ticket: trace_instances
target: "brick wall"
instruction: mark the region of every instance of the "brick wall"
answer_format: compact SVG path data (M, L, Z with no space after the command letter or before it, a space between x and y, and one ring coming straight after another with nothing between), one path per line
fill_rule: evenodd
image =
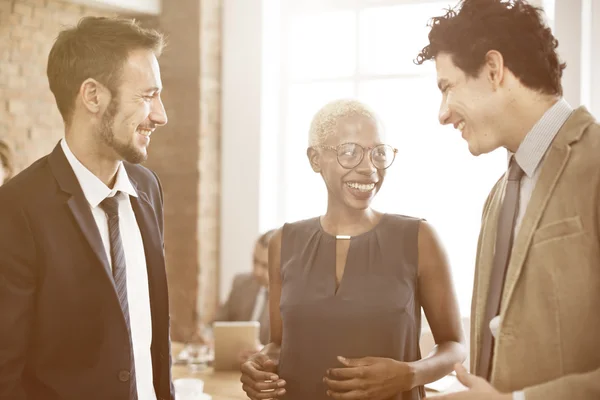
M209 320L214 312L218 297L220 170L220 68L221 0L164 0L161 17L139 18L145 26L156 27L167 34L169 45L160 60L164 90L163 99L169 119L168 125L159 129L153 136L146 165L159 174L165 193L165 242L171 306L172 339L185 341L192 335L200 320ZM105 11L88 8L56 0L0 0L0 111L0 138L7 140L15 151L18 171L51 151L63 134L63 124L48 85L45 71L48 53L62 25L74 25L83 15L110 15Z

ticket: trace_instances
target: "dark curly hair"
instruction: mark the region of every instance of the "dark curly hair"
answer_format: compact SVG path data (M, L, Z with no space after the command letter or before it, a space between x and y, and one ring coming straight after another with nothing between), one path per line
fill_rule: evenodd
M485 57L488 51L495 50L502 54L505 66L528 88L550 95L562 95L563 91L561 83L562 72L567 64L560 61L556 51L558 42L544 21L542 9L531 5L522 0L462 0L456 7L447 9L445 15L432 18L427 25L432 28L428 36L429 44L424 47L414 62L419 65L434 58L440 53L450 54L455 65L465 72L467 76L474 77L478 76L485 62Z

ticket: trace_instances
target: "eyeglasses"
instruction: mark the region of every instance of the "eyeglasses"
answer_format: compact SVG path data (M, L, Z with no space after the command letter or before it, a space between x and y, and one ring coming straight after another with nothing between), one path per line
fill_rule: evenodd
M391 166L398 150L389 145L384 144L380 144L373 147L365 148L358 144L354 143L345 143L335 146L322 145L313 147L329 150L332 150L336 152L338 162L343 168L350 169L354 168L360 164L364 157L365 151L369 151L369 156L372 163L377 170L385 170Z

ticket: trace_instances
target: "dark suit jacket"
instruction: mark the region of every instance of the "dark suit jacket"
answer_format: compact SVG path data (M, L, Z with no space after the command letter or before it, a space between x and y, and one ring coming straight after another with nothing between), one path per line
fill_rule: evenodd
M128 400L127 372L130 368L130 342L125 322L116 294L106 254L92 213L74 173L59 144L51 154L40 159L0 188L0 400ZM171 380L168 299L164 257L162 191L156 175L142 166L125 163L128 175L139 196L131 201L143 240L148 272L152 325L152 343L151 347L154 386L158 399L174 399Z
M252 315L259 290L261 286L257 279L251 274L247 273L237 275L234 279L228 299L219 309L214 321L249 321ZM270 331L269 321L268 302L266 300L263 311L259 319L261 325L260 330L260 340L262 344L267 344L270 339L269 333Z

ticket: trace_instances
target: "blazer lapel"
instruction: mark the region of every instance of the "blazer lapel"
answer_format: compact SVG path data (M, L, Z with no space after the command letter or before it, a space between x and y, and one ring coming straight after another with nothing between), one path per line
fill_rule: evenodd
M549 148L545 159L541 165L540 175L533 192L514 243L503 292L501 306L501 314L505 313L510 304L511 299L522 270L533 236L547 205L568 162L571 151L571 144L579 140L585 131L596 119L582 106L575 110L560 130Z
M529 247L535 231L544 212L549 200L564 169L568 161L571 149L569 146L561 147L555 146L551 146L541 167L540 175L533 192L514 242L510 261L506 275L503 293L501 303L501 314L503 314L509 305L515 287L522 270Z
M91 248L103 267L108 277L112 283L112 274L104 246L90 208L77 179L59 143L49 156L49 163L52 171L62 191L70 195L67 203L78 225Z
M160 321L159 316L168 315L168 311L161 300L167 293L167 287L164 252L161 238L155 212L153 206L150 202L146 193L138 189L136 182L129 177L135 187L139 197L130 197L132 207L141 233L146 259L148 278L150 293L150 299L153 325L156 327L168 325L164 321Z
M479 351L480 340L482 329L487 329L487 327L483 327L487 297L491 276L499 213L506 184L506 176L503 176L497 188L492 194L488 208L487 216L483 222L481 232L479 253L477 257L476 275L474 285L474 295L472 300L473 336L471 339L472 355L475 357L471 361L474 371L476 367Z

